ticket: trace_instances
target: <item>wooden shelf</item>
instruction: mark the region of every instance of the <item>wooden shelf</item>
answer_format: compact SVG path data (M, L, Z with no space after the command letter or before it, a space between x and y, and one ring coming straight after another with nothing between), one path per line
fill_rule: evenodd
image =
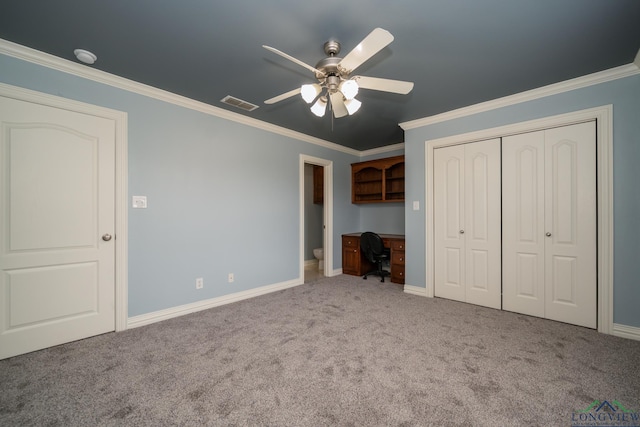
M386 158L352 164L352 203L358 204L367 203L404 202L404 155Z

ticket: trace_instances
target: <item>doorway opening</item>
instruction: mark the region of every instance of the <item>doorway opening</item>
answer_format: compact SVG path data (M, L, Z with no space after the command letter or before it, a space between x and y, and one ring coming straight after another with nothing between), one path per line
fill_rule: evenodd
M332 162L324 159L301 155L300 160L300 278L303 283L308 283L326 276L331 276L333 268L332 222Z

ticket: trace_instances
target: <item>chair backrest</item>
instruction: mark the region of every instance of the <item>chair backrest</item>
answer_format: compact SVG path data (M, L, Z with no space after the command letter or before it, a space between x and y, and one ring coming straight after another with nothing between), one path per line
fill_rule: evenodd
M363 232L360 238L360 244L361 250L365 257L368 261L373 263L377 262L376 257L384 254L384 245L382 239L378 234L371 232Z

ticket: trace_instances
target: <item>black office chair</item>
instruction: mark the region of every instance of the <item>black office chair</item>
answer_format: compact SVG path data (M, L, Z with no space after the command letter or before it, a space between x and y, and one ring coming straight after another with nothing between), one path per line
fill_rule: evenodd
M389 250L384 248L384 245L382 239L378 234L371 232L363 232L360 238L360 245L362 253L368 261L376 265L376 269L364 274L363 279L367 279L368 275L376 275L380 277L382 282L384 282L384 277L390 275L390 273L382 268L385 261L389 259Z

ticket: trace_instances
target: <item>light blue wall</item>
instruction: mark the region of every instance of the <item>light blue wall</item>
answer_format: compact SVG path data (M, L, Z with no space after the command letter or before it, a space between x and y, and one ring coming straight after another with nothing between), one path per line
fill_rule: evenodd
M638 223L640 214L640 137L640 75L629 77L520 104L410 130L405 133L406 167L407 171L405 224L407 237L407 285L425 287L425 220L425 141L485 129L506 125L604 105L613 104L614 257L614 322L625 325L640 327L640 230ZM421 211L411 211L411 200L420 200Z
M333 161L334 177L334 268L341 268L341 234L359 229L359 210L350 203L350 164L359 161L358 157L296 140L105 85L0 54L0 82L126 112L128 116L129 195L144 195L148 197L148 209L129 209L129 315L133 316L268 285L280 283L299 278L299 155L303 154ZM195 277L204 277L204 290L195 290ZM228 284L226 275L232 271L236 282Z
M405 206L402 202L394 203L374 204L365 204L359 205L360 215L360 231L373 231L378 233L401 234L405 234L405 223L404 219L405 211Z

